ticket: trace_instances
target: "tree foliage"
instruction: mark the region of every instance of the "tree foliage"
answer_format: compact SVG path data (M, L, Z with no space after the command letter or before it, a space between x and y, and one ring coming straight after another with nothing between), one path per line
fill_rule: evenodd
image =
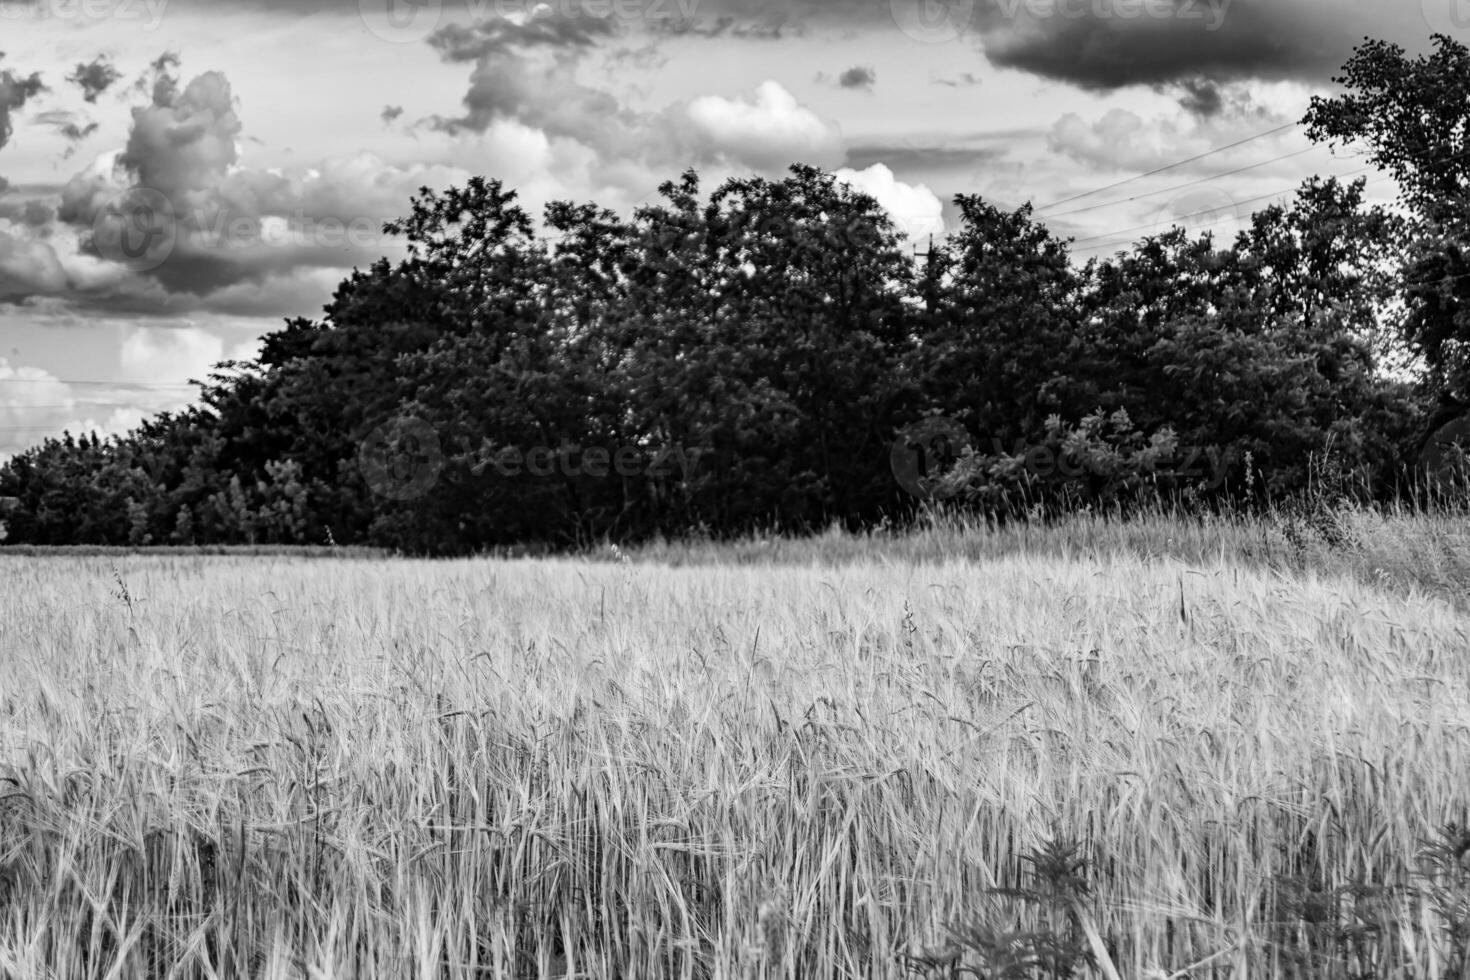
M424 554L457 554L517 543L559 547L609 538L870 524L918 507L896 480L889 449L912 422L938 413L963 425L972 447L941 484L958 500L994 513L1128 503L1164 495L1205 503L1245 493L1244 459L1254 460L1257 495L1288 496L1306 486L1309 458L1328 451L1388 489L1425 414L1424 390L1384 376L1377 355L1397 304L1417 302L1397 273L1455 261L1456 227L1442 240L1364 200L1362 183L1308 180L1290 205L1265 208L1232 244L1174 229L1109 258L1079 266L1026 206L1010 213L973 195L957 198L961 227L917 266L879 203L818 169L794 165L783 179L733 179L705 194L694 171L662 185L661 198L626 219L592 204L550 204L539 235L513 192L492 179L414 197L409 215L384 227L407 240L407 258L352 272L318 321L295 318L265 338L257 361L220 365L194 409L151 419L127 436L53 438L0 466L0 498L12 497L8 542L137 544L254 542L376 544ZM1431 357L1422 317L1406 333Z

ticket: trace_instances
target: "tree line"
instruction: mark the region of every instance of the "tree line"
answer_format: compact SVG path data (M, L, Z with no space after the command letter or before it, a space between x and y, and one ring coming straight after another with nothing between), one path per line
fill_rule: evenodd
M564 545L696 532L722 535L901 519L935 496L1003 519L1080 507L1126 507L1165 499L1200 506L1267 503L1302 493L1325 457L1379 496L1401 493L1433 435L1470 406L1470 49L1441 35L1432 54L1412 60L1392 44L1365 42L1344 70L1342 95L1315 98L1304 121L1314 141L1364 144L1404 191L1397 209L1366 204L1363 180L1307 179L1290 203L1263 208L1231 244L1175 228L1079 266L1028 205L1012 212L970 194L956 197L960 226L917 264L879 203L817 168L795 164L783 179L735 178L707 192L693 170L661 186L661 199L626 219L593 203L548 205L540 236L512 190L487 177L413 198L409 215L384 227L407 241L407 258L352 272L318 320L295 318L265 337L257 360L219 365L193 408L152 417L125 436L52 438L0 466L8 544L352 543L447 555L512 544Z

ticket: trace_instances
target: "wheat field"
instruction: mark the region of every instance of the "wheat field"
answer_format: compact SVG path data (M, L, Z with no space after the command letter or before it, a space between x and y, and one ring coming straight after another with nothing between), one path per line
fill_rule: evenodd
M1470 804L1470 618L1442 599L1308 571L1287 575L1234 561L1117 555L1071 560L1025 552L981 561L850 560L839 565L542 560L441 562L252 556L13 557L0 562L0 976L349 978L1042 976L1039 965L985 961L983 936L1074 932L1089 955L1077 974L1125 978L1225 976L1451 976L1466 967L1454 924L1458 868L1425 869L1424 846ZM993 890L1031 887L1045 845L1070 840L1086 867L1062 910Z

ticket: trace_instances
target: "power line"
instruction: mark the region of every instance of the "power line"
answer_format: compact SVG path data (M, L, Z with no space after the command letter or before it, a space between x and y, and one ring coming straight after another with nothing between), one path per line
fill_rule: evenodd
M1176 168L1287 130L1300 125L1297 120L1272 129L1213 149L1197 155L1120 181L1035 208L1038 212L1069 203L1132 183Z
M67 404L7 404L0 400L0 413L11 411L69 410L87 406L136 407L148 407L146 403L113 399L79 399ZM176 397L160 393L157 397Z
M180 389L197 387L197 383L159 383L99 380L83 380L48 377L46 378L0 378L0 384L19 384L23 383L40 384L61 384L87 386L101 386L125 388L154 389Z
M1237 174L1308 153L1318 148L1314 145L1291 153L1285 154L1263 161L1158 190L1147 192L1123 199L1047 215L1046 219L1053 219L1090 212L1176 191Z
M1184 215L1128 229L1123 229L1102 235L1073 240L1070 244L1075 245L1156 227L1167 224L1172 226L1183 220L1208 214L1229 208L1273 198L1299 189L1299 186L1239 201L1232 204L1205 210L1189 215ZM1425 162L1427 166L1439 166L1470 156L1470 148ZM1117 246L1125 246L1133 243L1133 239L1119 239L1111 242L1082 249L1082 252L1096 251ZM1374 164L1340 175L1330 175L1335 179L1341 180L1371 170L1384 168ZM1385 173L1381 176L1365 181L1365 187L1396 179L1394 174ZM1203 226L1208 227L1221 222L1214 221Z
M1213 214L1217 212L1279 197L1300 190L1298 185L1213 208L1205 209L1191 214L1181 215L1129 228L1120 229L1101 235L1074 240L1069 244L1076 245L1105 240L1117 236L1167 225L1172 227L1187 219ZM1340 175L1333 175L1339 180L1357 175L1374 168L1369 166ZM1124 239L1105 244L1081 251L1091 251L1098 247L1105 248L1112 244L1126 245L1131 243L1133 239ZM1364 183L1368 186L1390 178L1385 177Z

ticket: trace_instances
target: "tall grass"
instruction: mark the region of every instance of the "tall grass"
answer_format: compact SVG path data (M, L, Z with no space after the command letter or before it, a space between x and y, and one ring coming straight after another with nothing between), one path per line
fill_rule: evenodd
M880 545L839 535L804 547L837 563L806 562L794 541L702 552L647 550L619 561L299 562L280 557L35 558L0 563L0 975L8 977L853 977L1002 975L999 956L1026 976L1071 969L1111 976L1347 976L1362 968L1437 979L1463 967L1453 925L1457 862L1426 870L1423 845L1470 807L1469 619L1453 605L1415 589L1382 589L1352 574L1284 573L1236 560L1247 543L1186 526L1078 523L1048 532L1008 529L1009 545L942 530ZM1370 917L1357 954L1341 936ZM760 547L793 563L746 561ZM1169 533L1176 543L1152 553L1140 546Z
M818 536L756 535L733 541L690 539L653 541L626 551L633 561L680 566L735 564L837 565L875 562L935 564L958 560L979 562L1017 556L1073 561L1106 561L1113 555L1148 560L1169 558L1192 564L1232 562L1292 576L1308 572L1349 575L1366 584L1404 595L1431 595L1470 610L1470 516L1446 510L1420 511L1405 505L1378 507L1339 501L1329 506L1297 506L1256 513L1150 509L1124 519L1105 513L1073 513L1048 521L995 523L961 513L935 510L910 527L885 527L854 533L835 527ZM605 547L584 553L587 560L609 560L611 551Z

